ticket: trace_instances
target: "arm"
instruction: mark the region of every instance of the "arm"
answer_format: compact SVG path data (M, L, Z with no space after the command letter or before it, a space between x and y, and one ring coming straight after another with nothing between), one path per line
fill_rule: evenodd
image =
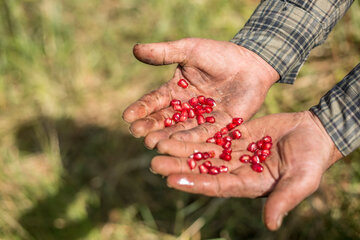
M279 74L281 78L279 82L284 83L293 83L301 67L306 60L311 50L325 41L328 35L339 20L346 12L352 4L352 0L266 0L261 3L245 25L231 41L248 49L256 53L274 68Z

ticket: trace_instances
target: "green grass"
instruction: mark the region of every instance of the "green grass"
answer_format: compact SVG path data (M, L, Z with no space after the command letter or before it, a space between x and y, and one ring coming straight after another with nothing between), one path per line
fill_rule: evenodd
M136 43L174 40L185 37L200 37L227 41L239 30L256 6L257 2L246 0L179 1L149 0L64 1L0 0L0 222L0 239L174 239L180 236L184 239L355 239L360 237L359 217L360 151L355 152L331 168L326 175L319 191L302 203L287 217L281 230L273 234L266 230L261 221L262 199L217 199L183 193L167 188L164 179L149 172L149 160L157 153L144 149L141 140L132 138L121 118L124 108L146 92L157 87L171 77L174 66L154 67L139 63L132 55L132 46ZM258 116L276 112L305 110L318 102L319 98L348 72L360 60L360 6L356 3L336 27L325 44L314 50L308 62L303 68L294 86L277 85L272 88Z

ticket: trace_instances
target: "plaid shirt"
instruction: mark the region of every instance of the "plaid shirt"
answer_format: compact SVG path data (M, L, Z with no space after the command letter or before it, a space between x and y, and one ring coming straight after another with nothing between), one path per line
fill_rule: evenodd
M328 35L336 24L343 16L352 4L353 0L263 0L243 28L235 36L231 41L248 49L256 53L271 65L280 74L280 83L293 83L301 67L306 60L311 50L325 41ZM347 155L360 146L360 65L357 65L347 76L323 97L318 105L310 108L319 118L337 147L343 155Z

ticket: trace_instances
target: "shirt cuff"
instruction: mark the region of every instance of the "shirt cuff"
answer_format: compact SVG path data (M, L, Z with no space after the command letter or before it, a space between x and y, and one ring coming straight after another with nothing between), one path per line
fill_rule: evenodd
M293 83L301 67L306 60L311 49L325 41L329 33L338 21L345 13L351 5L354 0L316 0L312 1L300 0L267 0L261 2L245 25L235 36L231 41L256 53L272 66L279 74L281 83Z
M345 156L349 154L360 146L360 64L358 64L347 76L325 95L321 99L319 104L310 109L320 120L331 138L341 153Z

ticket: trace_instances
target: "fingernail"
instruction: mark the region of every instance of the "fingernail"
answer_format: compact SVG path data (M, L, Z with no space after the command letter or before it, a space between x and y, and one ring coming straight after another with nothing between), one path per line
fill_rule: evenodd
M178 185L185 186L194 186L194 182L190 181L186 178L180 178L177 182Z
M283 216L279 216L277 222L277 229L280 228L281 224L282 224Z
M149 171L154 174L158 174L159 173L155 172L150 166Z

